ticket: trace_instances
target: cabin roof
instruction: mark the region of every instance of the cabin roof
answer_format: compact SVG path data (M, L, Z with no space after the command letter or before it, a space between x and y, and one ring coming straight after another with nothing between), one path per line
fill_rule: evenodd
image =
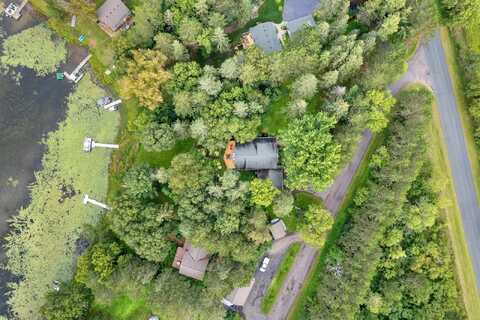
M124 3L120 0L106 0L103 4L97 11L97 15L99 22L109 27L113 31L115 31L121 27L125 21L125 19L131 15L130 11Z
M242 144L236 144L234 150L235 169L246 170L253 170L276 169L278 168L278 147L275 138L258 138L248 143Z
M255 45L263 50L267 53L270 53L282 50L282 46L278 37L276 25L272 22L266 22L257 25L249 29L249 31L251 34Z
M282 16L284 21L290 21L298 19L313 14L320 4L320 0L285 0L284 3L283 13Z
M294 20L288 21L287 20L286 25L289 35L291 36L298 31L302 29L306 26L313 27L315 26L315 22L312 15L307 15Z

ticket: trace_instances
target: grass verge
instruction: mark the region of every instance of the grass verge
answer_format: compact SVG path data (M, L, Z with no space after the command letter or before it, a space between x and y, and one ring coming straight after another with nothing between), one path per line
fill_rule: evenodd
M463 90L463 77L457 59L457 54L452 35L447 28L441 28L441 39L448 65L449 72L457 105L457 109L460 115L460 119L462 124L468 156L473 176L477 199L480 199L480 166L479 159L473 135L474 130L472 121L470 117L466 101ZM456 41L463 41L461 32L456 35Z
M263 299L261 305L261 311L266 314L268 314L273 306L286 278L291 268L300 249L301 243L295 243L290 246L282 259L282 261Z
M305 280L305 285L297 297L288 317L289 320L302 320L306 319L306 313L305 306L309 298L315 295L317 285L321 277L326 262L326 258L330 250L342 233L344 227L349 217L347 209L353 201L355 191L364 184L369 174L368 167L369 160L374 151L383 143L384 137L383 133L374 136L350 185L341 207L338 213L334 224L320 253L314 262L310 271Z
M446 148L442 134L439 115L435 105L433 113L433 119L429 134L430 138L429 149L429 155L434 167L434 172L442 181L446 181L446 185L441 194L441 203L447 203L442 213L447 223L450 242L455 256L455 262L457 278L461 288L466 311L469 319L480 319L480 298L477 292L475 276L465 240L461 214L457 202L450 175L451 171L448 160Z

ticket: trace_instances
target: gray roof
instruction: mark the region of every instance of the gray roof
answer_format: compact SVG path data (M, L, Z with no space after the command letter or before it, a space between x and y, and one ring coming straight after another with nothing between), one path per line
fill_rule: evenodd
M284 220L279 219L279 220L269 226L270 231L274 240L280 239L286 236L287 235L286 231L286 227L283 221Z
M272 181L273 186L274 186L278 189L282 190L283 188L283 181L284 177L283 174L283 170L279 169L274 169L276 170L268 170L268 173L267 178Z
M208 252L202 249L197 247L193 247L188 241L184 245L184 250L185 250L179 270L179 273L186 276L199 280L203 279L209 260L208 256Z
M286 22L286 26L289 34L291 36L296 32L302 29L306 26L314 27L315 26L315 22L312 16L313 15L308 15L297 19Z
M277 29L274 23L270 22L266 22L257 25L249 29L249 31L252 35L255 45L262 49L267 53L275 52L282 50L281 44L277 34Z
M235 169L248 170L278 169L278 147L275 138L257 138L251 142L244 144L239 144L235 145L234 153Z
M225 299L234 305L238 306L242 306L245 304L248 297L252 289L255 282L255 278L253 278L250 283L248 287L235 288Z
M131 15L131 12L121 0L106 0L102 6L97 10L97 17L99 21L103 24L107 26L114 31L120 28L124 23L126 18Z
M312 15L313 13L318 7L320 3L320 0L285 0L284 3L283 13L282 15L284 21L291 21L308 15Z
M269 179L272 183L277 189L283 190L283 183L284 177L283 170L279 168L279 169L256 170L256 176L261 179Z

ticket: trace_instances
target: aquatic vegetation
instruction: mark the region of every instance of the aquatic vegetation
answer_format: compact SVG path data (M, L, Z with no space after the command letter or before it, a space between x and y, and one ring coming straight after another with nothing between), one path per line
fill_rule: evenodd
M12 232L7 238L7 255L9 259L7 268L22 279L18 284L12 284L13 290L9 300L12 310L21 319L39 319L39 308L43 304L46 292L50 290L54 281L66 281L72 277L75 259L77 253L76 242L82 231L84 225L96 223L103 214L98 208L83 205L82 200L84 192L100 200L106 198L108 166L111 153L106 149L96 149L89 153L82 152L82 143L85 136L90 136L102 141L110 142L115 139L119 117L118 113L99 110L96 106L96 100L103 95L104 91L93 83L87 75L79 84L74 93L69 96L66 119L60 124L58 130L49 134L45 142L47 150L42 161L43 169L36 173L36 182L32 187L31 193L32 199L29 206L21 210L12 222Z
M42 76L54 72L65 59L67 54L67 50L64 41L56 37L53 32L42 24L37 26L27 29L19 33L6 38L3 44L4 53L0 58L0 63L12 67L23 66L34 70L38 75Z

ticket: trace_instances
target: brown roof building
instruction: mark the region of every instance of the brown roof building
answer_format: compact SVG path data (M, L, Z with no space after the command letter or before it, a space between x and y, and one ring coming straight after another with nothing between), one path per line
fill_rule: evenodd
M283 220L279 219L275 219L270 225L269 228L271 233L274 240L280 239L286 236L287 235L286 228L285 224L284 224Z
M193 278L199 280L203 280L204 275L209 261L208 252L200 248L192 246L190 242L186 241L183 247L178 247L172 266L177 269L179 269L179 273L188 277Z
M103 4L97 11L97 17L99 24L105 32L111 35L120 28L127 23L131 16L131 12L124 3L120 0L106 0Z

